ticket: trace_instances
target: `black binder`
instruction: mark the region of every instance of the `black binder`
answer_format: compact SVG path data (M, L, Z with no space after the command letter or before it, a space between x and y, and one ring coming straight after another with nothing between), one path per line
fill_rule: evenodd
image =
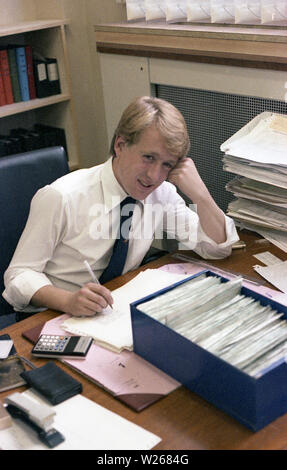
M62 93L61 92L60 81L59 76L57 59L53 58L46 58L46 65L47 73L49 84L49 91L50 95L54 95Z
M67 145L66 141L65 130L61 128L56 127L42 124L35 124L34 127L34 131L35 131L41 134L43 140L43 144L45 147L58 146L62 146L65 150L68 159Z
M36 94L38 98L42 98L50 96L61 93L60 81L58 72L58 68L57 59L53 58L34 58L34 74L35 78Z
M34 74L35 80L36 94L37 98L43 98L49 96L49 82L46 68L46 64L45 60L44 60L36 58L34 60Z

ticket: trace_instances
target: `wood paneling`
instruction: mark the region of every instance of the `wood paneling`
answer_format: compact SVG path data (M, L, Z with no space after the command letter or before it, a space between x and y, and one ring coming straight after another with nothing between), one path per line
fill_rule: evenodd
M250 67L279 70L287 70L287 31L283 30L227 27L198 27L186 25L150 25L134 23L135 24L122 24L100 25L95 26L97 50L103 53L108 53L189 61L211 63L244 67Z

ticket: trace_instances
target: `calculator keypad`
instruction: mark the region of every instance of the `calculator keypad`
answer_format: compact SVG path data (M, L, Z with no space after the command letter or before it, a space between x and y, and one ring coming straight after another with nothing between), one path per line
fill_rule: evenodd
M63 352L70 338L65 336L55 335L42 335L38 342L37 343L34 349L36 351L44 351L59 352Z

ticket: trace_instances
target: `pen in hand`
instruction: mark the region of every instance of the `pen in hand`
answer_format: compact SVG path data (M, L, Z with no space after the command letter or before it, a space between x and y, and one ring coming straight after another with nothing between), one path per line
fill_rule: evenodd
M96 284L100 284L92 269L87 260L84 261L85 266L91 277L93 282L98 283Z
M90 275L93 282L100 285L100 283L94 273L90 265L87 260L84 260L84 264L86 268ZM113 308L111 304L108 305L112 308Z

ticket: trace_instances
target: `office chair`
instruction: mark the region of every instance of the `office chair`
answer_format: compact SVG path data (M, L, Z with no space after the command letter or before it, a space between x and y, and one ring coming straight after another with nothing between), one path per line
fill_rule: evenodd
M2 296L4 285L3 275L11 260L21 234L25 226L27 218L29 213L30 203L37 190L69 172L69 168L66 154L63 147L50 147L0 158L0 330L4 323L4 314L7 324L11 323L16 316L12 306L10 306Z
M157 249L158 248L151 247L147 254L145 256L141 263L141 266L143 266L148 263L156 260L170 253L169 251Z

